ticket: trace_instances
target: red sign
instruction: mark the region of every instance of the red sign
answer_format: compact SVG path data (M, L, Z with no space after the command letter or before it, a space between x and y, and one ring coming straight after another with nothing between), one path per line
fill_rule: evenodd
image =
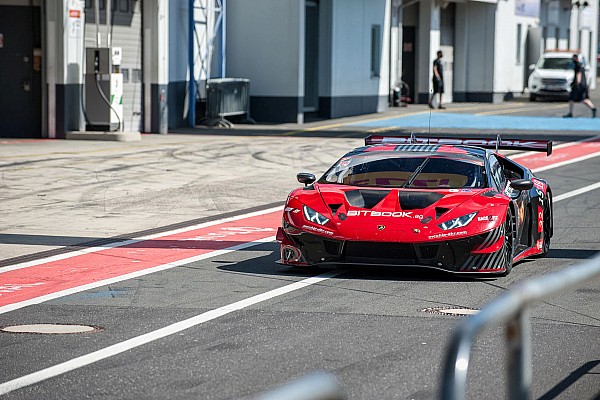
M81 11L79 10L69 10L69 17L72 18L80 18L81 14Z

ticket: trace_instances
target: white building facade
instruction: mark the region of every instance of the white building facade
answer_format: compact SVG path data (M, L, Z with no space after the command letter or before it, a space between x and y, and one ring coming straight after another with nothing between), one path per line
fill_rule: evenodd
M432 62L438 50L444 51L445 102L498 102L525 92L529 66L546 49L581 50L596 71L596 50L598 46L598 2L575 0L311 0L119 0L105 1L85 0L0 0L0 137L66 137L67 132L93 129L95 107L105 108L110 116L107 129L114 127L113 107L121 113L116 123L119 130L162 133L201 121L206 94L206 79L228 77L250 79L250 116L259 122L303 122L316 118L334 118L380 112L389 107L390 89L403 79L410 87L410 97L417 103L427 103L431 93ZM110 110L86 91L96 85L110 87ZM94 65L105 63L105 53L93 49L110 47L111 59L105 72ZM113 74L118 74L119 87L113 94Z

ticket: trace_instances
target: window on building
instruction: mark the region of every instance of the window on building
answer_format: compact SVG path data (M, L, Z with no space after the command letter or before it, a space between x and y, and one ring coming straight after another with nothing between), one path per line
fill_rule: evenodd
M381 25L372 25L371 30L371 77L380 77L381 57Z
M522 48L521 44L522 40L522 24L517 24L516 45L516 63L517 65L521 65L522 61Z

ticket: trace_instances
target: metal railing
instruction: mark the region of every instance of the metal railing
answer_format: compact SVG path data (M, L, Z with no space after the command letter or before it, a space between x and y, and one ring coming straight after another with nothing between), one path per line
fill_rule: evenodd
M531 361L530 323L527 313L527 306L553 295L572 289L591 279L600 278L600 254L577 265L521 283L489 303L478 313L466 319L453 334L444 363L441 399L446 400L459 400L465 398L467 375L472 345L477 335L485 328L495 325L506 324L506 337L508 353L507 379L508 387L507 397L511 399L529 399L532 372Z

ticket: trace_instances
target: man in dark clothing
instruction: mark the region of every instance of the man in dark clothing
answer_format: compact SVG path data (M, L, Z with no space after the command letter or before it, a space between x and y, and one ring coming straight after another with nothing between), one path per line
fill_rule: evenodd
M596 117L597 108L594 105L589 98L589 90L585 73L585 69L579 61L578 55L574 54L572 58L574 66L574 77L571 86L571 91L569 95L569 112L563 117L568 118L573 117L573 107L575 102L582 102L590 108L592 113L592 118Z
M433 62L433 75L432 79L433 85L433 92L430 98L429 103L429 108L434 108L433 101L435 94L439 94L438 109L446 109L442 104L442 94L444 93L443 70L443 66L442 61L443 54L441 50L437 52L437 58Z

